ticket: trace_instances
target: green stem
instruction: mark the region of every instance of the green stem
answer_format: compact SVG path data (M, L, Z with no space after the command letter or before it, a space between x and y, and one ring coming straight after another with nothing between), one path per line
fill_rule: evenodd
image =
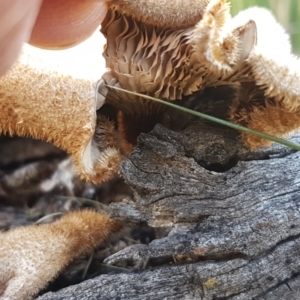
M254 135L258 137L272 141L286 146L292 149L296 150L300 150L300 145L278 137L264 133L236 124L232 123L228 121L211 116L203 113L199 112L177 105L176 104L159 99L146 95L126 90L118 87L107 85L107 87L137 96L163 104L173 108L178 109L189 114L220 124L237 130Z

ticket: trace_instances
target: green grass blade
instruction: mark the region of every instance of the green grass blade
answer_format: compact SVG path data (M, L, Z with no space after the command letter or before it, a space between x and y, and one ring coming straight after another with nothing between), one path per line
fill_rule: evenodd
M236 124L230 122L225 120L221 119L199 112L177 105L176 104L159 99L149 96L134 92L123 89L118 87L107 85L107 87L130 94L160 103L187 113L213 122L235 129L240 131L254 135L258 137L278 143L286 146L292 149L296 150L300 150L300 145L278 137L264 133Z

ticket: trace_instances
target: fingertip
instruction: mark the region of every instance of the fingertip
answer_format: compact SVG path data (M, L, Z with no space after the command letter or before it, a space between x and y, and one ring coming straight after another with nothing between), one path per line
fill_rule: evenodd
M23 0L0 0L0 72L0 76L6 73L17 58L21 50L23 43L28 41L30 34L32 28L39 10L41 4L41 0L27 0L25 7Z
M44 0L32 32L29 43L40 48L53 49L64 49L75 45L87 39L99 26L107 13L107 6L106 1L102 0Z

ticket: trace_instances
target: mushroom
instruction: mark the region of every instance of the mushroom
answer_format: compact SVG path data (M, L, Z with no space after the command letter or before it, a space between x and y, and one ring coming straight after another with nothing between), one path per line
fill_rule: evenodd
M0 133L22 136L27 136L48 141L72 155L77 171L83 179L96 183L106 180L117 172L120 161L120 157L115 136L114 125L101 116L97 119L96 111L103 103L96 103L95 81L83 75L69 75L64 70L56 69L39 54L42 50L38 51L29 45L23 47L23 52L18 61L8 73L0 78Z
M178 100L209 88L232 87L236 92L228 109L228 114L231 121L259 131L279 136L285 136L299 127L300 99L300 67L299 58L292 54L289 38L282 27L267 9L254 7L245 10L232 18L230 14L229 3L225 0L170 1L129 1L115 0L110 2L109 10L102 24L101 31L107 39L104 55L109 70L102 76L103 82L100 92L107 101L122 111L122 133L127 123L129 128L135 127L129 122L148 116L149 123L160 108L147 100L112 88L117 87L170 101ZM270 142L242 132L242 138L246 146L254 148L270 145ZM128 136L128 130L123 136Z

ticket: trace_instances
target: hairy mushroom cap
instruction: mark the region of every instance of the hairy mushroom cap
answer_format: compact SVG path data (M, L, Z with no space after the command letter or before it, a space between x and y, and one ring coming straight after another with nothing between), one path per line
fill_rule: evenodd
M205 8L211 0L178 0L170 2L169 0L162 0L158 1L154 0L137 0L133 1L123 0L109 0L108 4L110 8L121 12L122 14L134 17L137 20L149 25L161 27L165 28L180 29L192 27L202 18Z
M23 300L28 300L49 283L64 268L75 258L80 255L90 253L93 249L104 241L113 233L120 231L123 225L109 218L107 215L89 210L70 212L57 221L51 224L35 225L20 227L0 234L0 298L4 300L10 300L14 299Z
M80 75L69 75L59 69L55 69L43 56L43 51L28 46L23 48L23 53L19 60L9 72L0 78L0 132L12 135L27 136L48 141L72 155L78 173L84 179L95 183L107 180L118 171L120 156L117 145L117 139L113 129L114 125L106 120L98 121L96 114L95 83L93 79ZM103 121L106 126L101 126Z

